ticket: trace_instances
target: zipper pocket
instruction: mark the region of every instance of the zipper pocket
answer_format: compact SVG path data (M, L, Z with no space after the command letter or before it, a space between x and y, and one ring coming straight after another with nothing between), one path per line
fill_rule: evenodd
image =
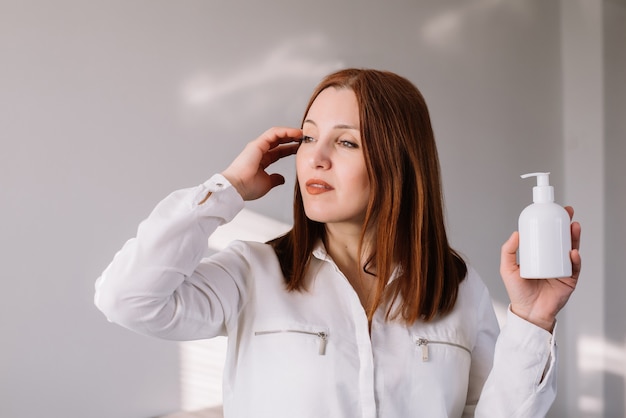
M308 331L293 329L284 329L282 330L256 331L254 334L256 336L273 334L286 333L294 333L315 336L319 338L319 348L318 355L325 355L328 337L328 333L324 331Z
M418 337L415 342L418 347L421 347L422 357L422 361L425 362L429 361L429 346L434 344L439 345L445 345L455 347L461 349L465 351L469 354L471 354L471 350L466 347L459 344L443 341L430 340L422 337Z

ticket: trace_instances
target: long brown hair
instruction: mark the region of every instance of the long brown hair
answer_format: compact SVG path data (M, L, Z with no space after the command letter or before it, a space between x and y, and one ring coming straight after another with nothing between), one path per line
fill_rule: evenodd
M361 237L362 247L366 231L374 231L371 256L362 263L366 273L372 266L378 279L373 307L368 314L369 319L384 300L389 301L387 319L400 317L409 324L418 320L429 321L452 310L456 302L459 285L467 273L466 263L449 245L445 229L442 188L437 149L426 103L418 89L408 80L391 72L366 69L345 69L329 75L321 81L314 91L304 113L305 119L311 105L321 91L329 87L350 89L355 93L359 109L361 137L371 190ZM271 242L280 261L288 291L304 290L304 278L312 256L312 251L317 242L324 239L325 229L323 224L308 219L305 214L299 186L297 180L294 195L294 226L288 233ZM389 281L393 273L395 278Z

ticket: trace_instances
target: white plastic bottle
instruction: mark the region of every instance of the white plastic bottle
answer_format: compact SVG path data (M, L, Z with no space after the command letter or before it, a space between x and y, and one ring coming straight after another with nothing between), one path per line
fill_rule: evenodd
M521 277L530 279L535 278L552 278L569 277L573 274L570 256L571 242L570 217L566 210L554 202L554 189L549 183L549 173L531 173L520 176L524 178L537 176L537 186L533 188L533 203L525 208L519 216L519 260Z

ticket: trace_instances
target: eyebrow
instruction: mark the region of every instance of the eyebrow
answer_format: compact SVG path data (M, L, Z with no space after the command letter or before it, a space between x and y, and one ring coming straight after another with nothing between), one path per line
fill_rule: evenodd
M339 124L334 126L333 125L333 129L346 129L355 130L359 131L361 129L358 127L356 127L352 125L343 124ZM307 119L303 122L303 125L307 123L313 124L313 125L317 126L317 125L313 120Z

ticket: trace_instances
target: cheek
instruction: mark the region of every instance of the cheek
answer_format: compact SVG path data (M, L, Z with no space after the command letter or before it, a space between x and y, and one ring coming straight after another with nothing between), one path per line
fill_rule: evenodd
M369 200L370 195L371 191L369 177L365 169L360 177L360 181L362 193L361 196L362 200L366 205Z
M303 152L299 149L295 157L296 170L296 174L298 178L302 177L302 171L305 166L304 163L304 157Z
M354 170L359 174L354 175L353 184L354 184L359 186L361 190L366 190L369 194L370 184L369 178L366 167L363 165L358 168L358 170Z
M363 186L369 190L370 186L369 176L366 170L363 170L363 172L361 176L361 181Z
M347 172L343 173L347 176L343 177L348 180L345 184L349 193L352 197L351 198L356 204L357 200L361 205L364 201L368 201L370 192L370 185L369 178L366 172L360 171L358 174L353 171L349 173Z

